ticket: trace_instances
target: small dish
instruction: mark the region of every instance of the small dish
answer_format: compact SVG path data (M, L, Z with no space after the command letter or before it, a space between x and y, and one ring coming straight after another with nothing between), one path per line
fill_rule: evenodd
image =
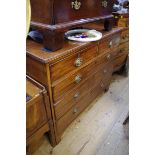
M65 35L66 38L73 41L86 42L96 41L101 39L102 37L102 33L98 31L94 30L86 29L74 29L76 30L71 30L66 32Z

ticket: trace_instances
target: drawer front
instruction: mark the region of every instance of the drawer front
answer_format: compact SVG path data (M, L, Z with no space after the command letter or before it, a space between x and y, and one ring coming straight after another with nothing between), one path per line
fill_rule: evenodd
M115 59L114 59L113 63L114 71L118 70L116 69L122 66L125 62L128 54L126 53L123 54L123 55Z
M34 98L28 102L27 101L26 110L26 137L29 137L30 136L43 125L47 122L47 118L46 111L44 104L43 98L42 95L37 96L39 97Z
M110 79L102 80L94 87L95 88L90 91L90 95L93 101L98 95L99 95L104 92L107 87L109 87L111 79L110 77Z
M52 90L53 94L54 102L55 102L64 94L71 90L76 86L77 86L87 78L94 72L95 65L95 61L94 61L85 67L74 73L68 77L64 80L58 83L54 86L52 88L53 92Z
M51 78L52 78L51 80L55 81L63 76L68 73L82 66L87 62L92 59L96 57L98 51L98 47L97 46L93 46L95 47L92 47L83 51L82 51L79 53L69 57L57 63L50 66L51 72Z
M126 42L124 43L119 46L119 50L117 54L119 56L129 52L129 44L130 43Z
M95 76L94 83L98 83L102 81L106 81L111 79L112 74L113 70L113 65L111 64L106 64L102 67L101 68L96 74L95 72Z
M101 41L100 40L99 47L99 53L105 53L109 50L110 50L115 47L119 46L121 39L121 34L119 33L108 37L107 37Z
M129 45L127 41L126 43L120 44L119 47L115 48L111 51L111 55L112 59L116 59L117 57L121 57L120 56L125 54L128 53L129 49Z
M109 84L109 81L102 81L100 82L91 90L84 96L82 97L80 101L75 104L64 116L57 121L57 128L58 134L62 134L63 132L72 121L87 107L98 95L102 93Z
M114 56L114 51L110 51L108 52L104 54L104 53L98 57L96 64L97 67L99 68L103 66L104 64L109 63L113 60Z
M88 93L82 98L81 99L78 103L79 104L74 105L74 107L73 107L61 118L57 121L57 131L60 136L66 128L78 115L90 102L90 99L91 97L89 93Z
M129 30L126 30L122 32L121 37L121 43L123 43L129 41Z
M99 70L89 78L89 79L85 81L75 89L73 90L64 97L63 96L62 100L55 105L55 114L57 119L58 119L65 114L68 110L79 102L88 91L94 88L96 84L102 81L108 80L112 78L111 77L113 70L112 65L108 64L106 65L105 65Z
M93 76L87 80L83 82L77 87L73 89L73 90L62 97L60 101L57 102L54 106L56 119L58 119L67 112L67 111L81 100L83 96L85 96L89 90L92 83L93 80L94 82L94 76Z

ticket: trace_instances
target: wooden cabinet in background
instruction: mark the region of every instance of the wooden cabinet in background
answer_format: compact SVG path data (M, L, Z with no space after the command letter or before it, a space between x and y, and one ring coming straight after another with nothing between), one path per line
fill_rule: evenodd
M114 24L115 26L124 27L129 27L129 13L123 13L113 12L114 18Z
M51 118L51 112L50 108L49 97L47 96L47 92L44 87L37 82L31 78L27 76L26 81L26 139L27 151L27 155L31 155L39 146L42 138L45 133L48 133L52 145L56 144L55 143L53 125L53 121Z

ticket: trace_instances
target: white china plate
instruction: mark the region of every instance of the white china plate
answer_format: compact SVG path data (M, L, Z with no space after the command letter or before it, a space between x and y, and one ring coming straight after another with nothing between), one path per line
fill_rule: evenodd
M94 30L86 29L74 29L76 30L71 30L66 32L65 34L66 38L73 41L86 42L96 41L101 39L102 37L102 33L98 31ZM95 37L80 38L75 37L74 34L81 33L85 33L85 32L95 36Z

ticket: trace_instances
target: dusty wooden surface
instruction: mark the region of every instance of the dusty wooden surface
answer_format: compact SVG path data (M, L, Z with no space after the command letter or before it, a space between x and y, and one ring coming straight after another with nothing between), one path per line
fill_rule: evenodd
M122 125L125 118L128 112L128 103L129 99L128 90L129 89L128 82L128 78L121 76L115 75L113 78L112 83L108 92L99 96L72 124L68 127L64 134L60 143L53 149L50 145L46 137L44 138L42 146L39 149L34 155L128 155L129 153L128 148L129 150L128 131L128 124L125 126Z

